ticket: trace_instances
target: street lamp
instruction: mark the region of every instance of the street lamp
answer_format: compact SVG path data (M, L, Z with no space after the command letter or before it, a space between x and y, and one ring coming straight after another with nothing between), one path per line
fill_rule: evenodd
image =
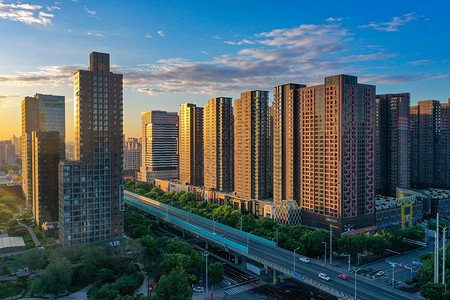
M276 230L276 245L278 248L278 229L280 228L274 227L272 228Z
M247 248L249 248L249 235L254 231L250 231L252 232L247 233Z
M393 272L392 270L392 286L394 289L395 285L395 280L394 278L395 270L394 270L396 266L396 263L391 262L387 262L392 266L393 270L392 268Z
M295 249L294 252L293 260L294 268L294 277L296 273L296 271L295 273L296 259L295 252L301 248L299 247Z
M208 252L204 252L203 255L204 256L206 257L206 299L208 299L208 258L209 254Z
M350 272L350 255L346 254L343 254L343 256L347 256L348 258L348 269Z
M327 246L327 242L322 242L322 245L323 243L325 247L324 254L324 265L326 265L326 260Z
M356 284L357 280L356 282L357 278L357 272L362 268L357 268L359 269L355 269L355 291L354 296L355 300L357 299L357 291Z
M358 266L360 262L360 256L363 254L357 253L357 262Z

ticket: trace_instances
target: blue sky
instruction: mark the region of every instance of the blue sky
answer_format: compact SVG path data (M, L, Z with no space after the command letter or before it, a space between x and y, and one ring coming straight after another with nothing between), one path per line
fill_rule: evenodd
M73 135L73 71L87 68L89 52L96 51L111 53L112 71L124 74L124 127L126 136L140 136L140 112L156 109L178 111L178 105L187 101L203 105L212 97L227 96L238 98L240 92L256 89L272 90L275 85L292 82L310 85L323 83L323 77L343 73L359 76L359 81L377 85L377 93L411 92L412 104L425 99L436 99L446 102L450 94L450 60L448 53L450 42L449 2L443 1L353 1L161 1L37 1L32 0L16 1L0 0L0 139L20 134L20 99L38 93L49 93L67 96L67 134L70 140Z

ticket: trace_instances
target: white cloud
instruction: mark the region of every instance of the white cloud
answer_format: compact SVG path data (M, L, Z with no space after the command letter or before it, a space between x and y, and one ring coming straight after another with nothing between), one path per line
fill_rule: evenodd
M226 41L224 43L232 45L236 45L249 44L254 44L254 42L252 42L246 39L242 39L244 40L238 42Z
M201 51L202 54L208 55L209 53L205 50Z
M54 16L53 14L49 14L42 11L41 12L42 6L38 5L24 4L6 4L0 1L0 18L13 21L21 22L27 24L37 24L46 25L51 24Z
M430 63L431 62L433 61L430 59L421 59L423 60L418 60L409 62L408 64L415 66L421 65L425 65Z
M99 33L96 33L88 32L87 35L92 36L100 37L104 37L104 35Z
M335 18L331 17L325 20L328 22L338 22L344 20L341 18Z
M388 22L372 22L367 25L360 26L360 28L370 28L374 29L378 31L385 31L390 32L399 31L398 27L405 25L410 22L417 19L414 12L406 14L405 14L399 17L394 17Z
M145 36L145 37L151 39L152 37L152 35L148 34L146 35Z
M54 6L48 6L45 8L49 11L60 10L60 7Z
M59 66L44 66L40 67L38 71L32 72L23 72L16 75L0 75L0 84L5 85L25 86L32 85L65 85L70 83L73 79L73 74L78 70L83 68L85 66L79 65L63 65Z
M21 97L18 95L0 95L0 108L5 108L18 107L22 104L21 103L20 99L16 99Z
M164 35L166 34L162 31L157 31L158 35L162 37L166 36Z
M96 11L90 10L89 10L87 6L84 6L84 10L88 13L92 15L96 15L98 13Z

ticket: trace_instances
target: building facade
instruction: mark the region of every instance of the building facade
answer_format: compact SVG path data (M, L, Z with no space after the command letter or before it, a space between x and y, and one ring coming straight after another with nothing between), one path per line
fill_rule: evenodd
M218 191L232 192L234 188L234 123L232 102L231 98L221 97L210 99L208 104L204 108L204 132L203 136L204 152L204 184L205 188Z
M299 201L299 189L300 185L299 162L300 155L299 151L300 141L300 97L299 89L307 86L291 83L289 84L281 85L274 88L273 113L273 199L275 204L281 204L281 200L295 200Z
M77 244L88 243L99 241L117 241L123 236L123 215L124 207L123 172L123 75L110 72L110 65L109 54L94 52L90 54L90 63L89 70L79 70L74 74L75 124L75 161L69 161L61 162L59 166L59 238L63 245L71 247Z
M124 146L124 176L136 176L136 172L138 172L140 168L141 164L142 151L142 147L141 143L139 139L130 137L125 141Z
M32 191L32 209L34 218L37 226L42 229L42 224L58 222L59 216L58 171L58 165L60 161L60 132L56 131L33 131L31 135L32 181L33 190Z
M42 94L37 94L33 97L25 97L22 101L22 178L23 182L22 186L28 208L32 203L32 176L33 172L32 167L32 148L31 150L32 139L31 135L33 131L58 131L60 134L60 160L65 158L65 96L46 95Z
M444 188L450 188L450 132L449 128L450 116L450 103L441 103L436 100L427 100L425 101L419 101L417 106L412 106L410 110L410 174L411 186L418 189L435 187Z
M142 160L140 172L138 174L138 180L141 181L151 183L156 179L174 179L178 178L178 116L176 112L156 111L149 111L142 113Z
M190 103L180 105L179 128L179 173L180 181L185 184L200 186L204 186L204 170L203 165L204 161L203 152L204 154L203 135L203 108Z
M0 165L16 165L15 159L16 157L16 152L14 143L10 140L3 140L5 141L0 141Z
M235 191L238 196L254 199L262 200L271 196L270 183L271 161L269 157L270 153L269 120L268 97L269 92L265 91L255 90L241 93L241 98L235 101L235 139L234 152L235 172L234 181Z
M375 168L376 194L380 194L390 196L395 196L397 187L409 188L409 123L410 97L409 93L400 93L398 94L385 94L376 96L376 111L375 152Z
M375 194L374 165L375 103L375 86L357 83L357 77L345 75L337 75L326 78L323 85L301 88L297 91L301 100L300 121L300 132L299 193L300 205L303 209L302 214L303 224L315 227L329 228L330 224L337 228L337 232L344 232L374 225L374 198Z

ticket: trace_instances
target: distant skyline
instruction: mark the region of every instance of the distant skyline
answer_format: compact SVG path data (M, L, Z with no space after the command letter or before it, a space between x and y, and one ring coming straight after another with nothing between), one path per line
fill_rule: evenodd
M86 56L93 51L111 53L112 72L124 74L124 135L140 137L141 133L141 112L158 109L177 112L181 103L191 102L203 107L210 98L223 96L238 99L241 92L257 89L268 90L272 101L273 87L290 82L309 85L321 84L324 77L342 73L358 76L358 81L377 85L377 94L411 92L411 105L415 105L419 100L434 99L445 103L450 96L450 59L448 55L450 20L447 15L450 5L445 1L380 1L369 3L365 1L353 1L348 5L334 1L309 2L297 1L229 1L217 3L209 1L129 1L124 6L122 1L35 1L31 0L17 1L0 0L0 122L0 140L21 135L20 101L26 96L33 96L37 93L66 96L66 136L68 141L73 141L73 73L79 69L87 69Z

